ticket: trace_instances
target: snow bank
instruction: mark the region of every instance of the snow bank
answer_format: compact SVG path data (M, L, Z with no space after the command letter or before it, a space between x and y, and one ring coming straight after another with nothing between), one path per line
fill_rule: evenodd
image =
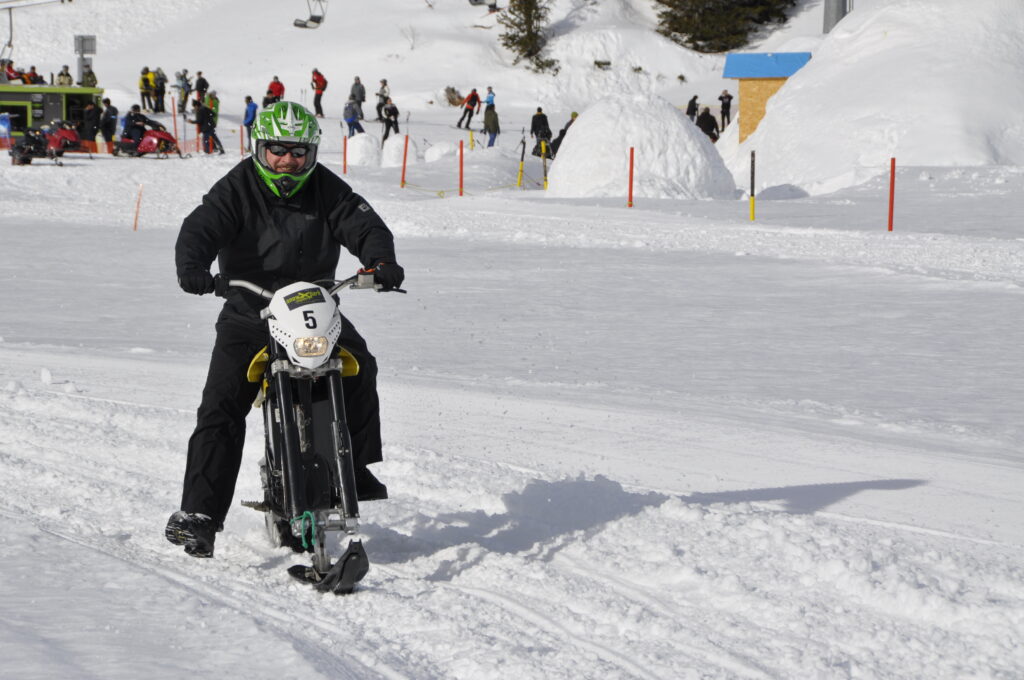
M771 100L759 128L729 157L729 166L739 183L748 171L749 151L755 148L763 173L760 188L790 183L816 195L857 184L887 169L890 156L902 165L957 166L961 165L1024 164L1024 89L1003 87L1006 74L1018 72L1024 60L1024 4L1017 0L980 0L971 4L955 0L937 0L924 6L916 0L863 0L827 37L811 60Z
M401 167L403 164L403 157L405 153L405 141L406 137L403 135L395 135L384 141L381 163L381 167ZM415 141L410 135L409 140L407 165L414 165L417 161L419 150Z
M381 148L379 139L375 135L364 133L348 138L347 155L348 164L356 166L377 167L381 166Z
M635 147L634 195L638 197L692 199L731 198L735 191L734 183L723 161L709 140L679 109L660 97L643 95L616 95L607 98L583 112L565 136L549 175L550 184L549 195L557 197L602 197L625 196L628 190L629 148Z

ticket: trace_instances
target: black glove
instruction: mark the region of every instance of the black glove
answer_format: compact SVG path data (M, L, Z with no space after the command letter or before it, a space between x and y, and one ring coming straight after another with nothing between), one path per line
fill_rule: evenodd
M179 274L178 279L179 284L183 291L191 294L200 295L213 292L215 289L213 277L209 271L189 271Z
M404 280L404 269L398 263L392 262L378 262L374 267L374 278L375 282L381 284L383 291L388 291L400 288L401 285Z

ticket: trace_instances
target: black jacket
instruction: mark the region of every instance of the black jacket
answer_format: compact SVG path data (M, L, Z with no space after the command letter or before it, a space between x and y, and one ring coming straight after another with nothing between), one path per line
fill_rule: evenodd
M214 111L209 107L202 105L197 108L194 121L199 127L200 131L207 134L215 133L215 122Z
M539 139L551 140L552 134L546 114L541 113L537 113L532 116L531 123L531 135L535 136Z
M339 262L341 247L345 247L366 268L382 261L395 262L393 235L376 212L337 175L318 163L303 189L289 200L274 196L257 172L252 159L244 159L214 185L198 207L183 222L175 247L177 273L209 269L214 259L218 259L220 273L228 278L246 279L272 291L299 280L311 281L333 279ZM225 306L225 313L258 323L258 310L266 306L266 301L252 294L233 291Z
M101 125L104 129L115 130L118 120L118 110L115 106L111 105L106 107L103 111L101 119Z

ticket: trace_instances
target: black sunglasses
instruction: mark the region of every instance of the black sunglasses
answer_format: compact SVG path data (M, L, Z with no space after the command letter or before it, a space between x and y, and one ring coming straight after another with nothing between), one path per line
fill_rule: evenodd
M277 143L273 143L266 146L266 150L270 153L276 156L283 156L289 153L295 158L302 158L308 154L310 150L309 147L303 145L291 146L287 146Z

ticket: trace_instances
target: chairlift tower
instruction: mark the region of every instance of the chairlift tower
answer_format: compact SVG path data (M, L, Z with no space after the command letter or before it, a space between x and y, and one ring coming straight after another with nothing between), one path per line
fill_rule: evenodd
M9 35L7 42L0 49L0 60L8 60L12 58L13 50L13 11L14 9L46 4L58 3L62 4L72 2L72 0L0 0L0 10L7 10L8 15Z

